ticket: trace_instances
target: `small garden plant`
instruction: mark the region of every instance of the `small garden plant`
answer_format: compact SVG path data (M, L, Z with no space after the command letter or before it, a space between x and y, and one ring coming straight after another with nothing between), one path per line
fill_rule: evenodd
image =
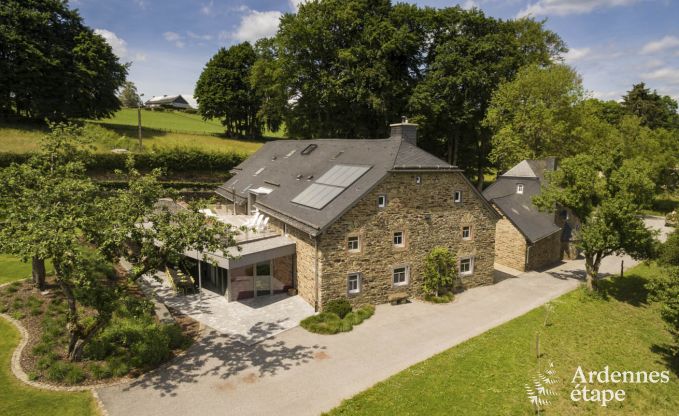
M333 334L351 331L355 325L359 325L374 314L375 309L373 305L364 305L354 310L347 299L338 299L327 302L324 308L324 311L317 315L314 315L305 319L301 322L301 326L310 332L322 334Z
M452 301L454 297L452 290L453 285L458 276L457 272L455 255L450 252L446 247L435 247L427 256L425 263L423 289L425 293L425 300L435 303L447 303Z

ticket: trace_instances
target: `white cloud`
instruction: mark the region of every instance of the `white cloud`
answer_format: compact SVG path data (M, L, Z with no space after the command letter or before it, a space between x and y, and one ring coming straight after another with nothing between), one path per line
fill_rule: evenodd
M466 10L468 10L474 8L478 8L479 6L479 4L474 0L465 0L461 5L462 8Z
M144 0L135 0L135 2L138 6L141 9L145 11L148 5L146 1Z
M200 10L201 14L206 15L211 15L213 9L214 3L212 0L208 3L204 4L202 4Z
M662 81L666 82L671 85L679 85L679 68L664 67L641 75L645 78L652 80Z
M144 53L139 52L134 54L134 61L141 62L146 61L147 59L147 55Z
M253 42L261 38L273 36L276 33L282 13L278 11L269 11L261 12L253 10L241 18L241 22L236 30L230 37L240 41L248 41ZM225 34L221 33L220 38Z
M308 0L289 0L290 6L294 9L292 10L298 11L300 4L301 4L307 1Z
M168 31L163 33L163 37L169 42L174 43L175 46L179 48L183 48L185 46L185 42L182 40L185 38L181 35L175 32Z
M589 13L596 9L617 7L620 6L626 6L637 2L640 0L540 0L529 5L518 13L516 17L535 16L541 16L554 15L561 16L575 14L584 14Z
M111 47L116 55L122 60L127 54L127 43L122 39L118 37L115 33L105 29L95 29L95 34L102 36Z
M583 48L570 48L568 52L564 56L565 61L569 63L575 62L583 59L591 55L591 49L587 47Z
M208 34L204 35L200 35L195 33L191 31L187 31L187 36L192 39L209 41L213 39L213 36Z
M679 47L679 38L674 36L666 36L661 39L654 41L652 41L644 45L640 53L647 54L654 53L662 51L668 49Z

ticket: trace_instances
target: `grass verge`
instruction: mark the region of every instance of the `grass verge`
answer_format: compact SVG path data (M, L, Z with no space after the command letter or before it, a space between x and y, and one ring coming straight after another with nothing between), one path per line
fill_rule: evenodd
M31 277L31 264L22 262L17 257L9 255L0 254L0 284L2 284L26 278ZM52 274L53 270L50 262L46 262L46 268L47 274Z
M535 349L536 333L540 332L541 366L553 361L560 382L553 387L558 393L542 414L551 415L675 415L679 404L679 365L668 355L672 339L660 317L658 305L648 303L644 283L659 273L659 269L653 266L641 265L627 272L625 277L602 281L603 296L592 296L579 289L552 301L553 307L545 326L546 308L539 308L407 369L342 403L329 415L382 415L397 414L420 415L458 414L463 415L534 415L524 387L536 374L538 366ZM670 370L670 382L665 384L593 384L599 388L622 388L627 392L624 402L613 402L604 407L597 404L570 401L570 393L574 386L571 381L578 366L586 370L601 370L608 365L611 370L654 371Z
M3 415L22 416L47 415L56 416L86 416L99 414L91 393L87 392L51 392L28 387L15 378L10 369L10 362L12 354L19 342L20 336L17 330L8 322L0 318L0 411Z

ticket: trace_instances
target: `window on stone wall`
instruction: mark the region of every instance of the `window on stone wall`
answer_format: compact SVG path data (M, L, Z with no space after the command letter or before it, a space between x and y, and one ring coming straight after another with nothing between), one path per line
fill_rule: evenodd
M408 267L404 266L400 267L398 267L393 269L393 284L396 286L407 285L408 281L408 273L409 275Z
M349 236L347 240L347 247L348 251L352 252L356 252L360 251L360 246L359 237L357 236Z
M396 246L400 247L404 247L405 244L404 239L404 234L402 231L398 231L393 233L393 244Z
M524 184L520 183L518 185L517 183L516 192L518 194L523 194L524 188Z
M348 275L347 285L349 294L355 294L360 292L360 274L356 273L352 273Z
M459 271L460 275L471 275L473 272L474 262L474 258L472 257L466 257L460 259L459 267Z
M458 203L462 202L462 192L460 191L454 191L453 196L453 201L456 203Z
M462 239L465 240L471 240L471 226L463 226L462 229Z
M415 183L419 185L420 183L421 185L421 177L419 176L415 176Z
M387 200L386 195L379 195L377 199L378 208L385 208L387 203Z

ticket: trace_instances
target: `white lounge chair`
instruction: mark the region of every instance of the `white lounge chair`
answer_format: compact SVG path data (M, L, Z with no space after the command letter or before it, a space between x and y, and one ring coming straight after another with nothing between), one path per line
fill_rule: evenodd
M261 215L260 213L256 213L255 215L251 216L248 220L244 225L248 228L251 228L255 226Z
M265 217L263 221L260 225L258 229L258 231L262 232L265 231L268 225L269 219L269 217Z
M256 231L258 231L265 218L265 216L264 215L260 215L255 223L253 227Z

